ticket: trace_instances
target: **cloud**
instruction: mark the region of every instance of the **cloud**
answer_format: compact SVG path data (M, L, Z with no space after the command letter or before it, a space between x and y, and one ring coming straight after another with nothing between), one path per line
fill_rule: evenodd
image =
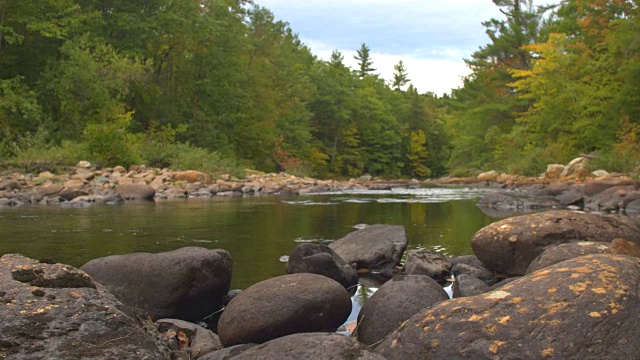
M328 59L332 51L337 49L344 54L346 64L355 67L353 56L363 41L370 47L374 66L386 80L392 77L393 67L399 60L403 60L414 85L422 92L430 91L440 95L460 86L462 77L470 73L463 60L470 57L475 50L490 42L481 23L492 18L500 18L504 16L491 0L451 0L447 1L423 0L255 0L258 4L272 10L277 18L288 22L293 31L299 34L302 41L310 47L313 53L323 59ZM536 5L556 3L560 0L537 0Z
M452 88L456 88L462 85L462 78L470 73L470 71L464 62L449 59L427 58L418 57L410 54L404 55L389 54L372 51L371 56L375 73L380 75L384 79L390 82L393 77L394 67L401 59L407 71L412 84L422 93L431 92L439 96L445 93L450 93ZM354 58L356 51L349 49L336 49L325 43L313 40L305 40L304 38L300 39L307 45L316 56L323 60L329 60L332 52L336 50L340 51L344 57L344 63L353 69L357 68L357 62ZM457 51L455 49L451 49L452 53Z

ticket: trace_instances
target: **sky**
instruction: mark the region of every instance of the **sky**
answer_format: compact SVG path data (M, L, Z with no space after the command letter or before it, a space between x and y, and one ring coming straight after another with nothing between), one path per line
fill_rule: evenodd
M327 61L333 51L338 50L343 54L345 64L353 68L358 67L354 56L363 42L370 48L375 72L388 81L392 78L394 65L402 59L412 84L422 93L432 92L439 96L461 86L463 77L471 73L462 59L469 58L474 51L487 44L489 40L481 23L492 18L504 18L491 0L255 0L255 3L272 11L276 19L288 22L291 28L316 56ZM556 3L560 0L536 0L535 5Z

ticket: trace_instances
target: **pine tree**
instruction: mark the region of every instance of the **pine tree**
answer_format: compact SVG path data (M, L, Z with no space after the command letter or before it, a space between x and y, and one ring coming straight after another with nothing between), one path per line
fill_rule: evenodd
M411 81L408 77L408 73L404 66L403 62L401 59L394 67L395 73L394 71L392 87L397 90L402 90L400 89Z
M370 56L370 48L364 43L362 43L360 49L357 50L357 55L354 56L354 59L358 60L358 68L356 71L357 75L362 79L366 76L377 70L374 68L372 68L373 63Z

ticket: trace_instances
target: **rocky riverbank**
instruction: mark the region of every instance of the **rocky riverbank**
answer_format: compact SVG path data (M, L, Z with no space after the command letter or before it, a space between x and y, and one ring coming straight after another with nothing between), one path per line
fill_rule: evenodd
M490 171L471 178L448 178L420 181L414 179L396 180L383 180L364 175L359 178L341 181L335 180L321 180L282 173L270 174L247 170L246 178L240 179L225 174L214 178L207 174L193 170L183 171L133 166L128 169L118 166L111 168L97 168L88 162L82 161L72 168L64 169L55 174L47 171L36 174L31 173L7 172L0 174L0 206L55 205L70 207L81 207L96 204L118 204L128 200L162 200L201 197L228 196L273 195L293 196L301 194L329 192L343 190L389 190L395 188L417 188L435 186L453 186L457 185L491 187L504 190L501 197L488 198L480 204L494 212L505 210L558 208L567 207L593 209L592 203L583 199L596 193L597 185L583 190L585 182L593 181L621 186L636 186L631 179L618 174L609 174L602 170L592 173L585 170L587 158L579 158L566 165L549 165L549 169L539 177L526 177L502 174ZM611 191L619 199L623 193ZM612 205L602 205L609 211ZM631 198L624 200L626 206Z
M263 281L241 291L229 289L233 265L228 251L189 247L158 254L139 253L95 259L78 269L49 261L35 261L16 254L4 254L0 260L0 359L102 359L125 358L148 359L410 359L414 358L585 359L610 359L633 358L640 350L639 329L636 325L640 307L640 229L618 215L605 215L559 210L506 219L479 230L470 241L476 255L451 258L428 249L410 250L403 265L399 262L408 244L403 226L369 225L328 245L302 244L292 252L285 275ZM351 310L350 291L364 270L390 279L363 304L352 337L333 332L347 319ZM453 300L442 289L443 282L453 279Z

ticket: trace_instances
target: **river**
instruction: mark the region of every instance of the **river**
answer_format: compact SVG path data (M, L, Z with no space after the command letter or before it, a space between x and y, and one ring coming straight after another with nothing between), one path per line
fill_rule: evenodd
M404 225L409 239L409 249L420 248L434 249L450 255L471 254L469 240L476 231L496 220L485 215L474 205L484 190L465 188L430 188L426 189L396 189L389 191L351 191L290 197L259 196L234 198L216 197L212 198L148 202L129 202L120 206L97 206L81 208L42 207L38 206L0 209L0 253L19 253L35 259L52 258L59 262L79 266L92 259L109 255L137 252L162 252L188 246L226 249L231 253L234 263L232 287L242 289L262 280L284 274L284 259L298 244L306 242L328 243L349 233L359 224L383 224Z

